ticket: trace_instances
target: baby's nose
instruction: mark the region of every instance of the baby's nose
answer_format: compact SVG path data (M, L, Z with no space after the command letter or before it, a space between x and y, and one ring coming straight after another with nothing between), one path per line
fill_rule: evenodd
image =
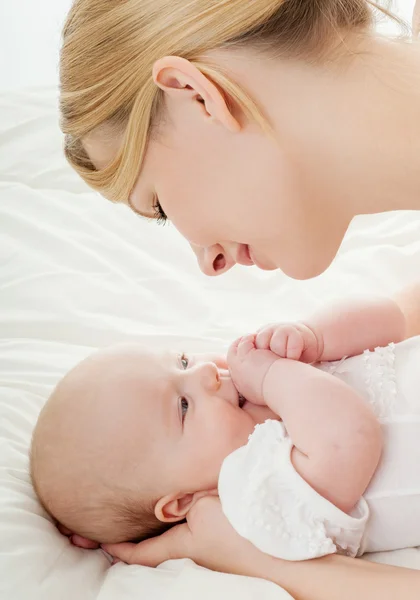
M217 392L220 387L220 377L218 369L216 365L211 362L207 362L209 363L204 363L197 367L198 374L200 379L200 384L209 392Z
M230 256L228 252L219 244L215 244L211 246L205 247L198 246L194 244L190 244L196 256L200 268L205 275L212 276L220 275L226 272L236 263Z

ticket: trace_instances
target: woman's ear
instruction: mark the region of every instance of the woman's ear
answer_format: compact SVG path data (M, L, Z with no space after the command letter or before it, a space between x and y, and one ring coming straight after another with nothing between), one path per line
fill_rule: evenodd
M199 492L183 494L173 494L162 497L156 504L154 512L157 519L162 522L176 522L185 519L189 511L198 500L208 495L218 495L216 490L208 490Z
M188 60L175 56L167 56L156 61L153 67L153 78L156 85L171 97L179 98L191 103L200 104L205 116L221 124L231 132L235 133L241 131L241 126L230 110L220 90L194 65Z

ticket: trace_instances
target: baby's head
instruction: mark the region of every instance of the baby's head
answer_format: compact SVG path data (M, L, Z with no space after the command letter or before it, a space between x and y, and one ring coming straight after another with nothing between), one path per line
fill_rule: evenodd
M31 469L34 486L43 505L61 524L82 536L104 543L146 538L160 533L171 524L184 519L192 505L202 496L216 491L220 467L225 457L246 442L255 425L269 417L269 409L246 403L243 407L223 357L150 352L135 344L125 344L99 351L82 362L66 375L56 388L41 413L34 432L31 455Z

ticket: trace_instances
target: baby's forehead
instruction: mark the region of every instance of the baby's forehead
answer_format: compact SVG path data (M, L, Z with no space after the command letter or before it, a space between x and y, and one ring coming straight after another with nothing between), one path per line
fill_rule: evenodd
M97 351L90 356L93 360L104 361L110 361L129 360L135 358L140 358L154 360L162 356L164 353L158 350L154 350L149 348L145 345L137 343L121 343L106 347Z
M139 373L144 369L145 373L164 368L168 361L168 353L160 351L151 350L142 345L133 343L129 344L120 344L102 349L89 356L86 360L81 362L75 369L79 369L81 374L87 375L91 372L97 373L102 371L104 375L108 375L129 374L131 371Z
M165 378L161 376L163 372L161 367L162 357L160 353L153 353L141 346L125 345L100 351L80 363L64 378L51 398L53 410L48 414L62 424L67 423L67 430L73 432L77 439L82 440L93 446L97 440L114 439L127 436L135 439L139 431L143 431L144 427L151 429L157 419L158 399Z
M154 351L137 344L120 344L122 345L107 348L96 353L76 367L74 380L79 381L86 392L102 396L116 394L120 396L124 394L123 398L128 401L131 394L140 394L144 396L157 393L159 388L164 388L166 381L178 363L178 355L172 352Z

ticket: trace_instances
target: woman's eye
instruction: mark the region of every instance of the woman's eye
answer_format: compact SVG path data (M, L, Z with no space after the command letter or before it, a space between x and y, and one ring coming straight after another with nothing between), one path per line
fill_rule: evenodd
M154 203L153 207L155 215L155 218L158 224L160 224L164 225L167 221L168 220L166 215L157 197L155 197Z
M189 361L188 357L184 354L182 354L180 359L183 369L187 369L188 367Z
M183 421L184 419L186 414L188 410L189 405L187 399L183 398L181 398L181 416Z

